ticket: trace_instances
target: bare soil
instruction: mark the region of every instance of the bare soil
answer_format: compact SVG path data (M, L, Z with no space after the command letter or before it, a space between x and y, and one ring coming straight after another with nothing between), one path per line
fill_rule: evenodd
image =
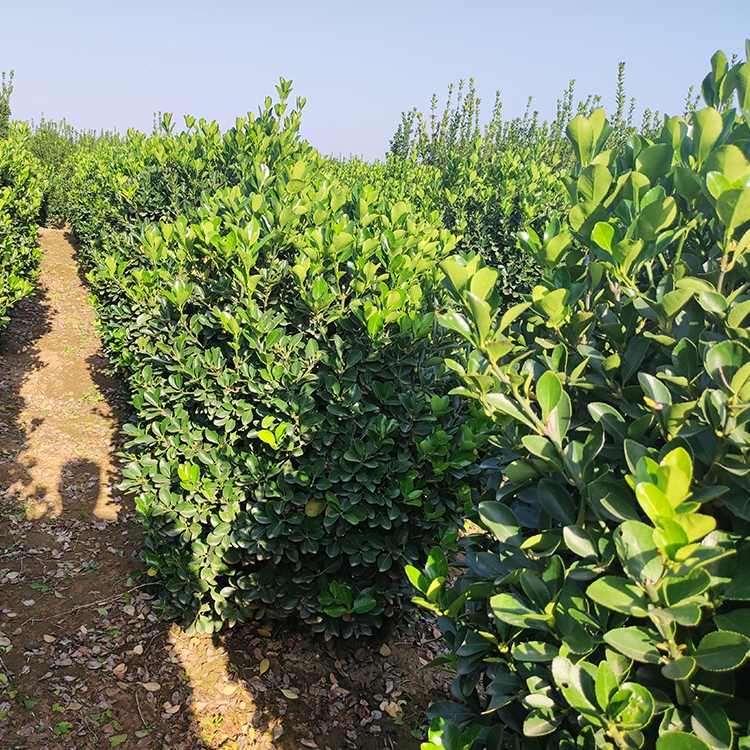
M441 643L431 621L423 620L408 634L398 633L385 642L327 642L294 622L257 622L212 636L189 636L176 624L158 616L156 593L144 584L138 553L144 536L134 518L132 501L119 491L119 425L128 414L118 395L118 383L106 375L107 361L100 349L93 312L69 236L64 230L40 229L44 257L36 294L18 305L9 328L0 337L0 745L1 749L148 748L153 750L347 748L417 750L428 704L445 697L450 679L438 671L418 668L438 654Z

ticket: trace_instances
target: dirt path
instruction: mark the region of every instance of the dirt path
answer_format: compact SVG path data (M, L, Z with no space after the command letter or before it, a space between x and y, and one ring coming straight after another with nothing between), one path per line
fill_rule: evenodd
M153 611L156 600L145 590L138 555L143 534L133 519L132 504L118 492L118 421L125 413L117 398L117 383L103 373L106 364L94 326L94 316L69 237L63 230L40 229L44 257L36 294L20 303L0 343L0 749L147 748L154 750L290 750L302 747L416 750L427 704L446 695L446 678L417 668L436 655L440 644L430 623L422 622L411 634L392 637L388 643L327 643L291 623L255 623L215 636L189 636Z

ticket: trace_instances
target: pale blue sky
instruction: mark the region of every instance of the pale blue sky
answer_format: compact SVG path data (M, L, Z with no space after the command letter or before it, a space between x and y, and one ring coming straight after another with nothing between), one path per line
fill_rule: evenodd
M680 115L688 86L700 83L715 49L744 56L744 39L750 35L750 3L745 1L663 2L493 0L477 1L379 0L229 2L220 0L196 2L93 0L88 2L0 0L0 70L16 69L15 88L11 104L16 119L63 118L78 128L136 128L150 132L154 110L217 119L224 128L232 125L236 116L255 110L281 76L294 79L294 94L307 97L302 133L324 153L383 157L403 110L416 106L427 112L433 92L444 100L447 84L473 75L488 117L496 89L502 90L505 116L520 115L530 94L543 117L553 117L556 100L573 77L578 95L601 93L606 109L612 112L618 61L626 61L627 94L638 99L638 113L645 107Z

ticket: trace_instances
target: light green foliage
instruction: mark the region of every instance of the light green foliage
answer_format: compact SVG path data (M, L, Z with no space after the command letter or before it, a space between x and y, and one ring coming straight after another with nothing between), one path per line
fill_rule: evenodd
M32 291L32 283L38 270L39 252L36 244L37 232L36 220L42 199L44 183L40 165L30 152L28 130L22 125L12 125L6 139L0 139L0 328L8 323L8 312L13 305Z
M667 118L658 138L632 137L621 155L603 150L611 127L600 109L572 120L566 129L578 162L563 181L571 208L539 233L528 229L522 243L542 268L539 282L522 303L502 311L495 287L497 273L476 258L444 260L445 282L456 304L439 322L466 338L470 351L447 362L465 384L453 392L480 402L495 424L496 457L483 464L493 475L477 516L484 531L463 539L466 570L452 588L446 584L447 559L435 548L424 570L407 569L421 604L437 612L450 652L438 660L457 669L452 693L461 703L436 703L431 712L463 729L481 727L477 747L538 750L635 748L725 750L750 744L748 694L750 635L750 345L746 320L750 312L750 159L746 78L750 63L729 64L717 53L702 91L709 105L684 118Z
M104 142L117 143L120 137L115 133L76 130L64 120L57 122L48 120L42 117L39 123L31 123L30 149L40 162L44 173L46 185L38 220L41 225L60 227L64 225L66 217L66 209L71 178L83 151L89 151Z
M9 133L11 120L10 97L13 90L13 83L14 71L11 70L9 75L6 79L6 73L2 72L0 79L0 140L6 139Z
M165 581L167 607L198 629L210 631L251 617L297 615L327 635L369 633L397 616L409 599L403 564L416 563L435 542L455 540L455 522L471 502L483 415L476 419L453 398L436 396L449 382L441 357L455 346L436 324L433 309L441 294L439 262L455 251L455 238L440 226L437 215L421 215L390 185L387 199L376 186L349 187L331 175L330 164L298 136L301 103L287 114L288 82L281 82L277 104L268 99L261 111L222 135L215 123L187 121L187 132L173 135L171 118L165 115L161 132L149 138L131 132L123 145L105 144L82 156L71 183L69 215L89 266L104 341L130 386L135 419L125 427L131 461L123 472L148 535L143 555L151 574Z

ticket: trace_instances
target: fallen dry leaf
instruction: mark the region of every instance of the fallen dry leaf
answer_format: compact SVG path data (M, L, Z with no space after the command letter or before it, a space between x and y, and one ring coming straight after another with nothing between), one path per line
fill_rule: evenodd
M385 643L380 646L379 653L383 656L388 656L391 654L391 650L389 646Z
M141 683L142 687L149 692L157 692L161 687L160 683L152 682L145 683Z
M143 652L143 647L141 644L137 644L139 645L134 646L133 651L134 654L141 655Z
M123 676L127 670L127 665L123 663L119 663L114 667L112 671L115 675L115 676L119 678Z
M234 685L231 684L224 686L221 693L228 696L233 694L237 691L238 687L238 685Z
M264 637L270 638L272 634L271 635L271 631L265 628L261 628L257 630L258 634Z
M295 699L299 698L299 695L295 692L289 689L282 688L281 691L283 695L289 699Z
M270 662L269 660L265 658L261 660L259 668L260 675L262 675L266 672L267 672L270 667Z
M44 641L48 643L53 643L56 641L56 637L50 634L44 634L43 637Z

